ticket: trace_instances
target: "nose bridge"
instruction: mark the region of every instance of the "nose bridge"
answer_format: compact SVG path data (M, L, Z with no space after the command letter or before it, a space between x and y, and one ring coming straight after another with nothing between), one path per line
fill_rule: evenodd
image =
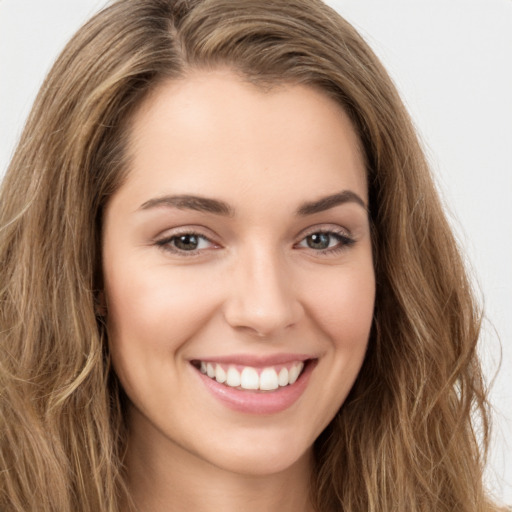
M289 268L278 250L268 244L247 246L236 260L229 296L225 306L225 318L233 328L244 328L260 336L268 336L275 332L292 325L298 321L302 308L294 290Z

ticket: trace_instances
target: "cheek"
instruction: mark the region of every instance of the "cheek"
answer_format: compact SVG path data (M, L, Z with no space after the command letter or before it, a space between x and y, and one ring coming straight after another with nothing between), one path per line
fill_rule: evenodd
M335 275L327 276L321 280L316 280L315 293L310 296L309 308L314 311L313 315L322 330L327 333L332 343L346 348L361 346L365 347L368 339L373 317L375 294L375 281L373 269L371 262L358 268L342 268Z
M328 269L322 274L317 274L314 282L304 282L312 292L307 303L308 317L314 321L314 332L318 334L319 345L324 351L325 357L320 360L318 370L321 375L321 379L312 397L316 413L312 431L316 437L329 423L340 409L355 381L365 358L373 317L375 293L375 283L373 267L370 261L363 265L348 265L341 267Z
M179 351L182 345L203 327L216 308L217 298L202 287L198 288L197 278L192 280L189 272L172 271L164 265L159 268L142 264L137 268L150 270L133 270L119 267L109 273L106 281L107 315L107 324L111 349L115 363L126 366L133 361L154 360L155 355L161 356L162 364Z

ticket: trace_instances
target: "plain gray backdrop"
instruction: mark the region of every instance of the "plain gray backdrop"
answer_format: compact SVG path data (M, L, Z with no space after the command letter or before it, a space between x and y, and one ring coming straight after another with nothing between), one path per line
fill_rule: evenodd
M482 335L481 352L489 379L494 378L500 358L500 339L503 363L493 385L492 400L495 408L493 441L488 475L489 485L498 499L512 504L512 290L512 0L329 0L329 4L355 25L380 57L395 81L413 117L436 176L437 183L455 229L474 270L475 283L482 291L487 317ZM0 0L0 178L5 170L37 90L55 58L75 31L88 17L106 3L102 0Z

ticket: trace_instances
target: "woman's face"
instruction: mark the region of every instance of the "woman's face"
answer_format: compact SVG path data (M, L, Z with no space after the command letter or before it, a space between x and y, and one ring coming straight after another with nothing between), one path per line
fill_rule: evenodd
M177 464L190 459L244 474L268 474L289 468L310 456L312 443L340 409L363 363L373 314L375 286L368 215L365 170L356 135L342 108L324 94L305 86L279 86L266 93L227 71L203 72L161 86L144 102L131 123L128 178L108 204L105 216L103 242L103 263L109 337L114 368L130 401L128 419L132 436L156 454L169 453Z

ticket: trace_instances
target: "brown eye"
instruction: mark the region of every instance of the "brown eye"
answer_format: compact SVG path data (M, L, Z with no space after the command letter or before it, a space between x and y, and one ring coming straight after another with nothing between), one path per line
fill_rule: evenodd
M203 250L214 248L217 247L207 237L193 232L183 232L185 233L173 235L157 241L156 245L167 251L178 254L186 255L193 255Z
M192 251L197 249L199 245L199 238L197 235L189 234L185 234L172 238L171 242L177 249L185 251Z

